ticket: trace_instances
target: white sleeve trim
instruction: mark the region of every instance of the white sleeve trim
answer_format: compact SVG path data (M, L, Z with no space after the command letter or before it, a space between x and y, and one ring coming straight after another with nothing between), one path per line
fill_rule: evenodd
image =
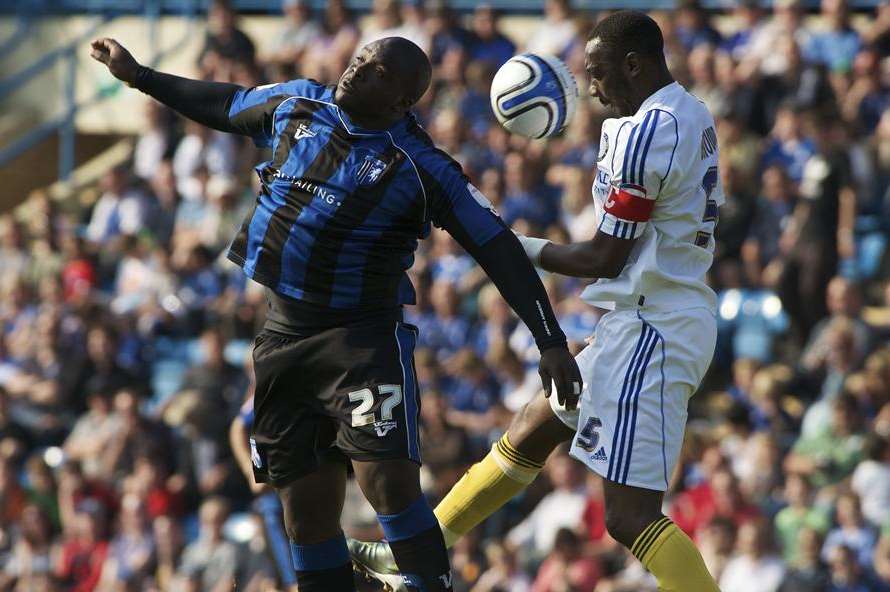
M609 213L605 212L598 228L598 232L603 232L611 236L624 239L635 239L640 237L646 228L647 222L638 222L625 220L617 217Z

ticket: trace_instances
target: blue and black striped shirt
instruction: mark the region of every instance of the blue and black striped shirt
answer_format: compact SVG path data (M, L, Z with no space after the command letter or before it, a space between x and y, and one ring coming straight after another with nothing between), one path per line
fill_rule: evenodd
M299 80L238 91L228 113L234 125L248 125L263 132L253 135L257 145L272 147L272 159L256 167L263 186L254 208L231 245L228 257L243 267L249 277L288 297L334 308L381 307L415 303L415 293L406 273L413 263L417 240L429 235L431 222L480 246L505 230L505 225L465 177L459 165L436 147L410 114L385 131L364 130L354 124L333 101L333 89L311 81ZM261 126L254 125L259 117L264 121Z
M458 164L436 147L410 114L385 131L359 128L333 101L333 89L305 79L247 89L232 84L192 80L140 67L134 86L191 119L218 130L252 136L258 145L272 148L272 158L256 168L262 186L253 208L231 245L227 256L270 291L270 317L288 330L322 329L388 315L400 316L401 305L415 303L415 291L406 273L413 263L417 240L429 235L432 223L445 229L477 260L510 304L528 326L541 349L566 343L542 284L519 243L480 192L471 185Z

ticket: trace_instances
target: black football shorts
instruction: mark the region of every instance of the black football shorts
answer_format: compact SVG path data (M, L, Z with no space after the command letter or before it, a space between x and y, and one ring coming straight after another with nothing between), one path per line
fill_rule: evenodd
M408 459L421 463L418 430L420 402L413 357L418 328L406 323L388 321L359 327L332 328L311 336L299 337L263 329L256 339L253 355L256 378L255 416L250 443L256 481L281 486L314 471L324 459L339 456L362 461Z

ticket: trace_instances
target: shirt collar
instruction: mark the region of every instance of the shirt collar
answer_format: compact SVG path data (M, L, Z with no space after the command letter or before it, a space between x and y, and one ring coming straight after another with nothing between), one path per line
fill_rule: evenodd
M372 129L364 128L353 122L345 111L335 104L332 98L332 103L342 125L350 134L357 135L382 135L389 133L396 135L402 134L409 127L410 123L416 121L415 116L410 112L387 129Z
M675 81L662 87L649 96L641 105L635 115L635 116L645 112L647 110L655 103L662 99L667 95L675 90L675 89L680 88L680 84Z

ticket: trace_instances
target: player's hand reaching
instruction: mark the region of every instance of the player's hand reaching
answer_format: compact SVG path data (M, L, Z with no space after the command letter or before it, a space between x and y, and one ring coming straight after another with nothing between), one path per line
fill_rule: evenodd
M558 402L568 410L576 409L582 390L582 380L580 372L574 358L566 347L550 347L542 352L539 368L539 372L544 388L546 397L550 397L552 393L552 386L555 382Z
M130 86L135 84L140 65L134 58L127 49L115 40L110 38L101 38L91 41L91 57L107 66L113 76Z

